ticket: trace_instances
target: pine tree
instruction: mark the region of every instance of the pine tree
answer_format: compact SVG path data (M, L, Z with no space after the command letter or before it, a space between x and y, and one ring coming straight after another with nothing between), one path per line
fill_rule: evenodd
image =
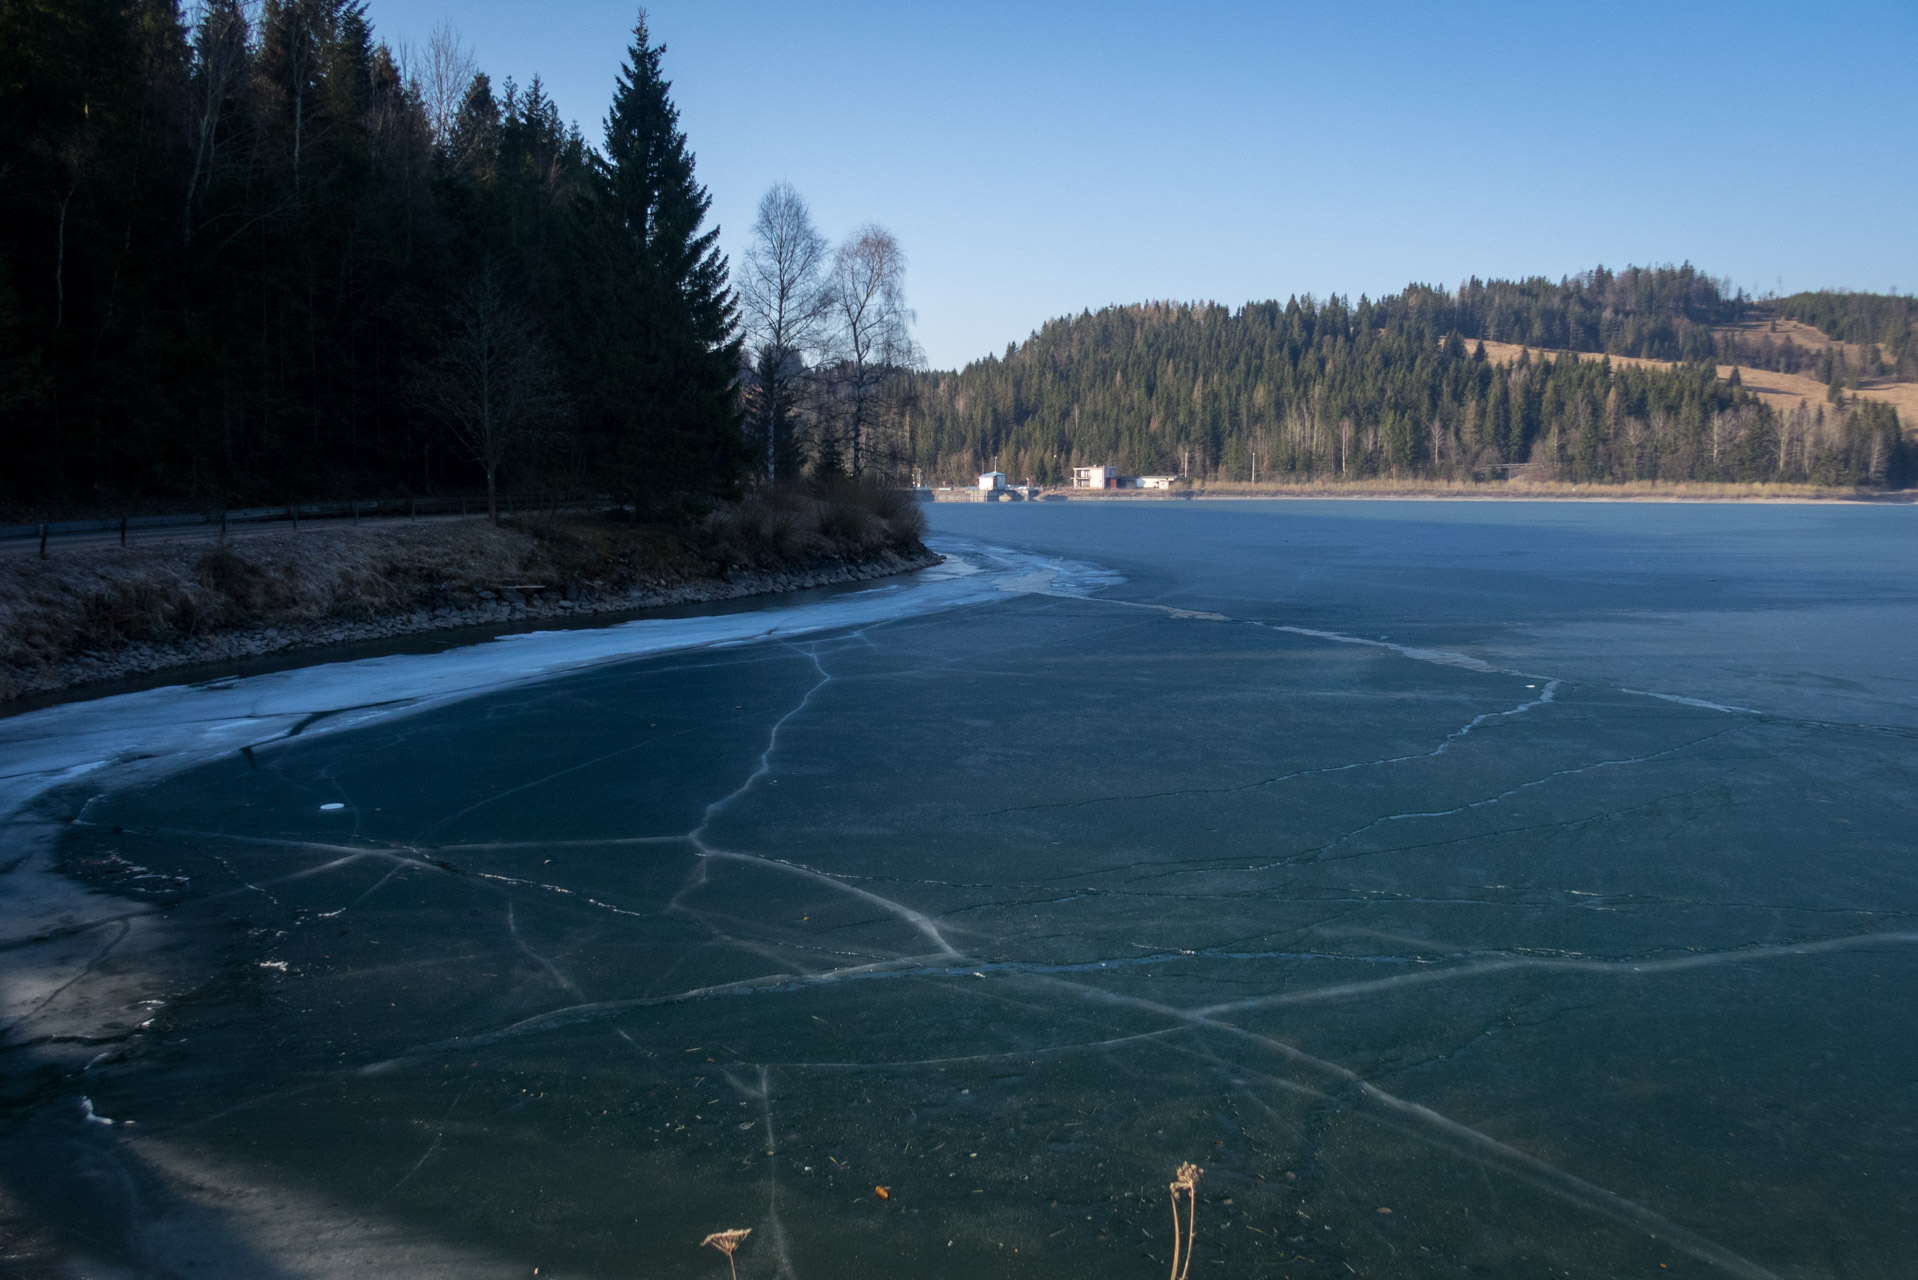
M478 72L469 86L454 118L446 146L445 162L453 173L474 182L483 183L490 180L494 174L501 124L501 113L492 91L490 76Z
M747 460L733 386L739 359L735 304L728 287L728 262L717 246L719 228L702 231L711 197L695 178L694 161L660 68L665 46L652 44L642 10L605 125L605 186L617 237L614 306L626 322L599 395L600 427L612 434L613 477L630 495L651 500L673 493L728 491L737 485Z

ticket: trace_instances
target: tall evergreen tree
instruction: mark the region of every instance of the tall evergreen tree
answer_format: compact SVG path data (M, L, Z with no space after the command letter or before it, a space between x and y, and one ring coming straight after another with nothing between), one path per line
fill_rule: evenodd
M611 433L618 480L636 496L692 489L723 492L735 487L747 461L734 385L739 359L736 304L728 288L728 262L717 246L720 229L702 230L711 199L694 175L695 162L660 67L666 46L652 44L642 9L605 125L605 184L617 233L612 305L626 322L622 348L613 352L598 397L602 430Z

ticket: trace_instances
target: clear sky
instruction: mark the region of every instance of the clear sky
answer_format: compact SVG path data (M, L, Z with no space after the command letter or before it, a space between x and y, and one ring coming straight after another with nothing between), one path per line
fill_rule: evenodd
M728 249L737 259L761 192L781 178L795 183L834 239L869 219L891 228L907 249L919 337L935 367L953 367L1022 339L1047 318L1119 301L1209 299L1229 304L1306 292L1383 293L1403 286L1688 260L1753 292L1821 287L1918 290L1918 2L1862 0L1835 6L1771 3L1252 3L1150 5L1126 2L906 4L851 0L653 0L649 19ZM540 75L563 113L596 141L637 6L609 0L543 5L501 0L370 0L378 36L419 43L438 21L452 21L496 80Z

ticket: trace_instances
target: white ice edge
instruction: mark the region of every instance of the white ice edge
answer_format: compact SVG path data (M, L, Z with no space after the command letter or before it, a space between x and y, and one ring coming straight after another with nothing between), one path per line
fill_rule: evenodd
M818 602L728 614L637 620L600 627L513 634L438 653L394 655L315 665L197 685L176 685L58 705L0 720L0 823L12 818L43 793L85 775L108 769L116 782L173 773L248 747L268 747L308 720L302 739L351 729L609 663L688 650L780 642L829 631L856 628L1006 599L1009 594L1083 595L1123 580L1094 566L947 537L934 537L927 544L948 557L945 563L900 580Z

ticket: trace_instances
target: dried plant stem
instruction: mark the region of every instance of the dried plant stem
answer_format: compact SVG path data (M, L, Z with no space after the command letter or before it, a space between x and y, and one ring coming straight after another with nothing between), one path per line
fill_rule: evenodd
M1178 1280L1180 1266L1181 1246L1181 1231L1182 1225L1178 1209L1178 1193L1175 1188L1171 1194L1171 1212L1174 1231L1171 1267L1171 1280Z
M1185 1280L1189 1272L1196 1235L1196 1183L1204 1170L1187 1161L1179 1167L1174 1181L1169 1184L1169 1188L1174 1231L1170 1280ZM1178 1210L1179 1200L1182 1192L1186 1199L1188 1211L1183 1233L1183 1255L1181 1251L1181 1224Z
M738 1248L751 1233L751 1228L727 1230L710 1234L702 1242L702 1246L712 1246L727 1256L733 1280L737 1280L736 1260L734 1256Z

